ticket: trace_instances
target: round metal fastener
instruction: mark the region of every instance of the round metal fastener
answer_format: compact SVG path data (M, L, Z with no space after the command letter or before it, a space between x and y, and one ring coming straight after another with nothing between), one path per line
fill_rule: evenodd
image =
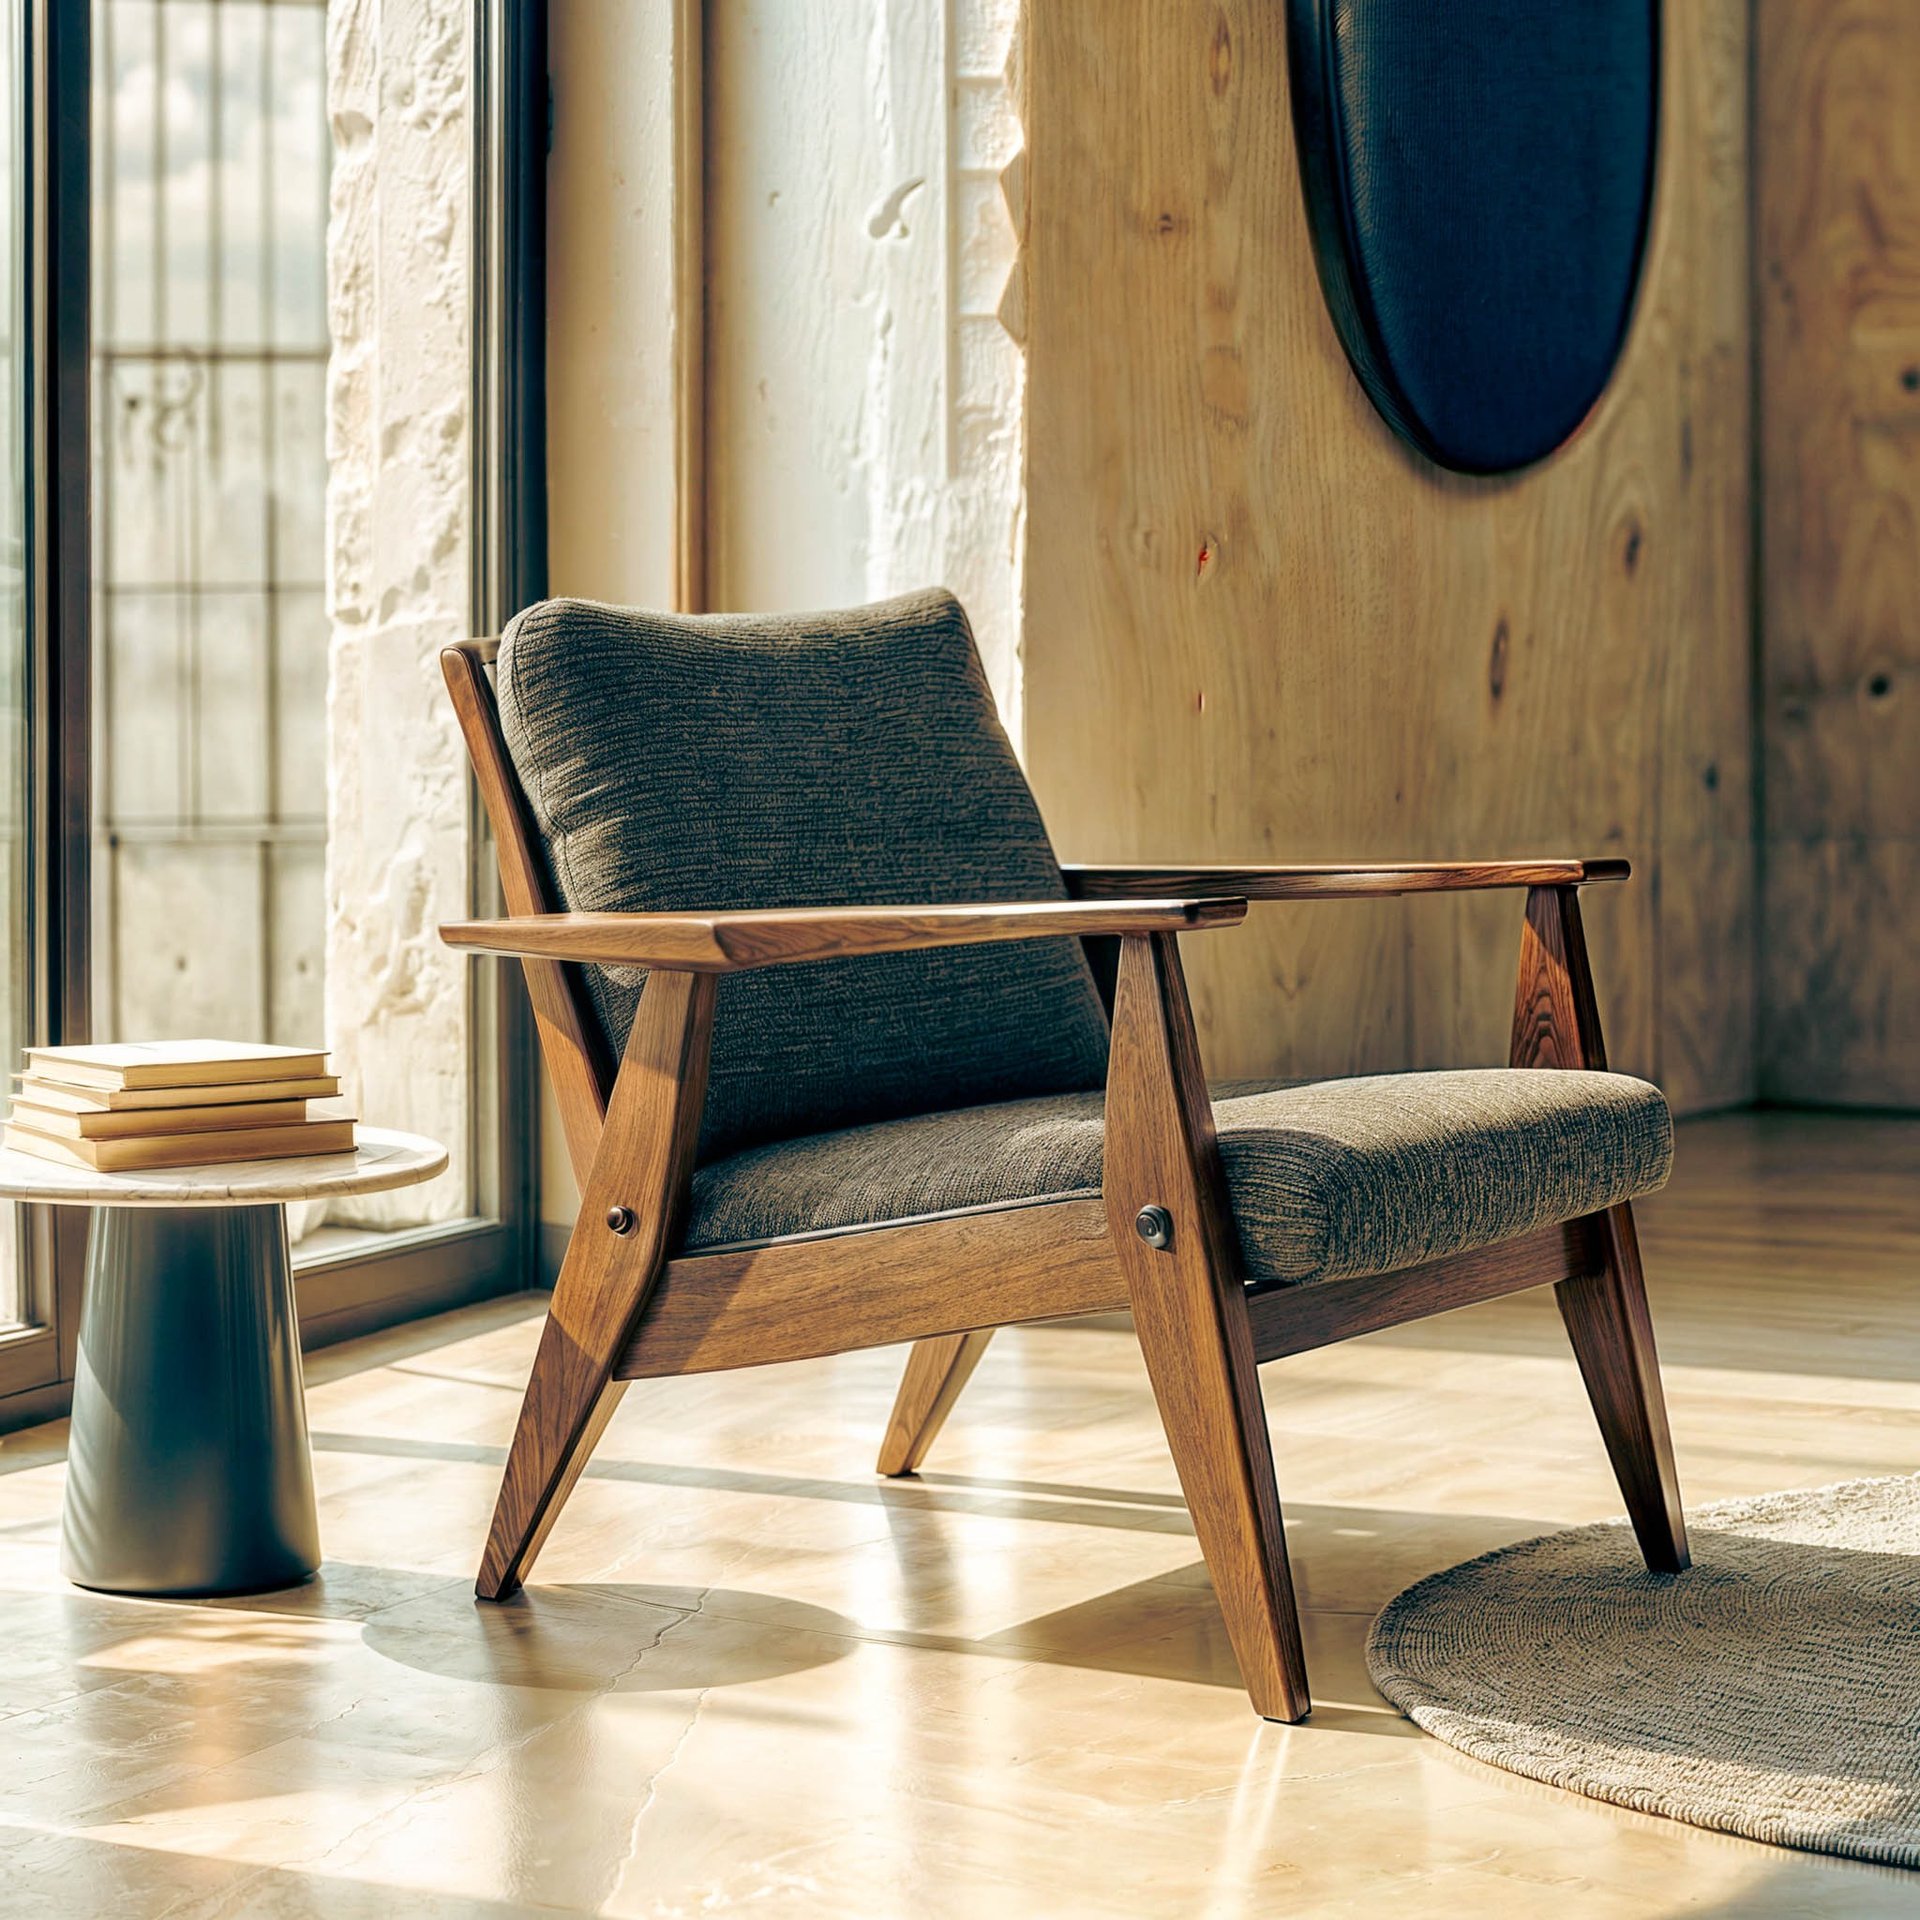
M606 1224L611 1231L617 1235L625 1235L631 1232L636 1223L635 1216L631 1208L624 1206L616 1206L609 1209L606 1215Z
M1134 1222L1136 1233L1149 1246L1163 1251L1172 1245L1174 1227L1172 1216L1166 1208L1158 1205L1150 1205L1140 1210Z

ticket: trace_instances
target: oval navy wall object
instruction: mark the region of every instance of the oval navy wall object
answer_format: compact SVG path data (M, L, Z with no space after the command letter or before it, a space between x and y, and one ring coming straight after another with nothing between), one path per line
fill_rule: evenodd
M1442 466L1473 473L1506 472L1538 461L1572 435L1605 389L1629 327L1651 211L1658 129L1659 0L1288 0L1292 109L1315 252L1328 305L1347 354L1373 402L1396 430Z

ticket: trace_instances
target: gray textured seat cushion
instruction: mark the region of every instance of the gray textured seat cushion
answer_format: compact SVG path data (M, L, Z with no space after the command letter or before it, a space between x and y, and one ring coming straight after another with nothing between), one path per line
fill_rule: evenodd
M785 616L674 616L557 600L524 611L504 633L497 680L503 735L529 803L557 897L571 910L644 911L1062 899L1066 891L1038 811L998 719L963 612L951 595L934 591L847 612ZM766 969L721 982L700 1156L895 1116L1098 1087L1104 1080L1107 1024L1079 943L1058 939ZM636 969L588 968L588 987L616 1058L630 1028L643 976Z
M1672 1124L1661 1092L1644 1081L1609 1073L1497 1069L1414 1073L1300 1084L1232 1085L1217 1089L1214 1113L1249 1281L1301 1283L1389 1271L1514 1236L1648 1192L1667 1178L1672 1156ZM745 1150L696 1172L685 1244L689 1249L994 1203L1098 1192L1104 1133L1102 1094L1079 1093L928 1114Z

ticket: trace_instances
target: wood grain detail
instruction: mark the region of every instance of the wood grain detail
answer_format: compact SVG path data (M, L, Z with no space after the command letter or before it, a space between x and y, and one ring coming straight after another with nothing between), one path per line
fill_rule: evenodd
M1071 894L1080 899L1189 896L1215 893L1257 900L1371 899L1417 894L1544 886L1574 886L1627 880L1631 864L1624 859L1554 860L1346 865L1096 866L1069 864L1062 868Z
M1607 1060L1576 890L1550 886L1530 890L1524 920L1508 1064L1518 1067L1606 1069Z
M1763 755L1761 1093L1779 1102L1920 1107L1920 752L1920 244L1920 9L1909 0L1769 0L1755 8L1753 160L1760 512L1760 721Z
M671 1248L684 1210L705 1095L716 983L712 975L655 971L645 984L583 1195L582 1209L558 1277L508 1459L476 1589L484 1599L501 1599L518 1587L620 1397L615 1368Z
M987 1327L960 1334L939 1336L918 1342L910 1356L883 1439L876 1471L890 1478L912 1473L919 1467L990 1342L994 1330Z
M1604 1215L1607 1259L1600 1271L1564 1281L1555 1294L1648 1570L1675 1574L1690 1565L1685 1521L1632 1211L1622 1205Z
M1019 1322L1114 1310L1127 1298L1100 1201L1078 1200L1009 1209L972 1211L890 1226L788 1239L740 1250L683 1256L669 1263L617 1365L622 1379L696 1373L809 1358Z
M498 640L487 638L458 643L442 650L441 664L492 832L506 907L511 915L542 915L554 908L535 849L537 838L501 734L495 692L486 670L497 661ZM578 971L551 957L523 955L522 965L544 1058L553 1083L575 1177L584 1188L600 1139L613 1070Z
M1515 1292L1599 1272L1606 1261L1603 1220L1591 1217L1561 1223L1538 1233L1383 1275L1273 1288L1251 1295L1248 1303L1256 1354L1262 1363Z
M1689 1562L1679 1486L1631 1205L1623 1202L1599 1217L1601 1261L1596 1271L1581 1272L1556 1287L1557 1301L1647 1565L1652 1571L1677 1572ZM1517 984L1510 1064L1517 1067L1605 1070L1606 1052L1577 895L1573 889L1546 887L1529 892Z
M1245 900L1211 898L1087 903L1037 902L781 909L704 913L549 913L507 920L448 923L438 929L446 943L469 949L585 962L725 973L767 966L935 948L1064 936L1087 936L1132 931L1190 931L1237 924L1247 912Z
M1026 32L1028 471L1024 633L1026 762L1057 846L1085 863L1395 861L1408 849L1486 858L1562 848L1632 858L1646 885L1603 890L1587 906L1618 1061L1661 1082L1681 1111L1753 1095L1752 795L1746 0L1691 0L1664 13L1660 192L1635 324L1611 386L1578 437L1551 460L1495 486L1439 472L1398 443L1352 377L1318 286L1290 128L1285 6L1262 0L1156 0L1152 6L1031 6ZM1194 1005L1215 1074L1317 1077L1483 1064L1501 1054L1506 1008L1486 984L1511 964L1512 918L1498 894L1469 892L1425 903L1359 898L1341 915L1267 914L1186 954ZM1892 110L1849 116L1863 137L1906 141ZM1920 608L1920 591L1876 597L1880 608ZM1894 461L1892 438L1877 436L1860 456Z
M1174 938L1152 934L1123 940L1116 991L1107 1099L1104 1199L1144 1358L1185 1496L1250 1698L1262 1717L1290 1721L1306 1718L1311 1702L1235 1231L1215 1134L1213 1114ZM1173 1221L1170 1245L1152 1246L1136 1232L1136 1217L1147 1207L1163 1208Z

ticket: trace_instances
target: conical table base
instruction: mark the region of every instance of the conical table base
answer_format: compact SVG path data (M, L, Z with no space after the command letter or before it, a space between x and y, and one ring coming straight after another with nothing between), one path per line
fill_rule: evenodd
M200 1208L95 1208L92 1221L66 1480L63 1569L82 1586L129 1594L232 1593L288 1586L312 1575L320 1555L284 1209L274 1204Z

